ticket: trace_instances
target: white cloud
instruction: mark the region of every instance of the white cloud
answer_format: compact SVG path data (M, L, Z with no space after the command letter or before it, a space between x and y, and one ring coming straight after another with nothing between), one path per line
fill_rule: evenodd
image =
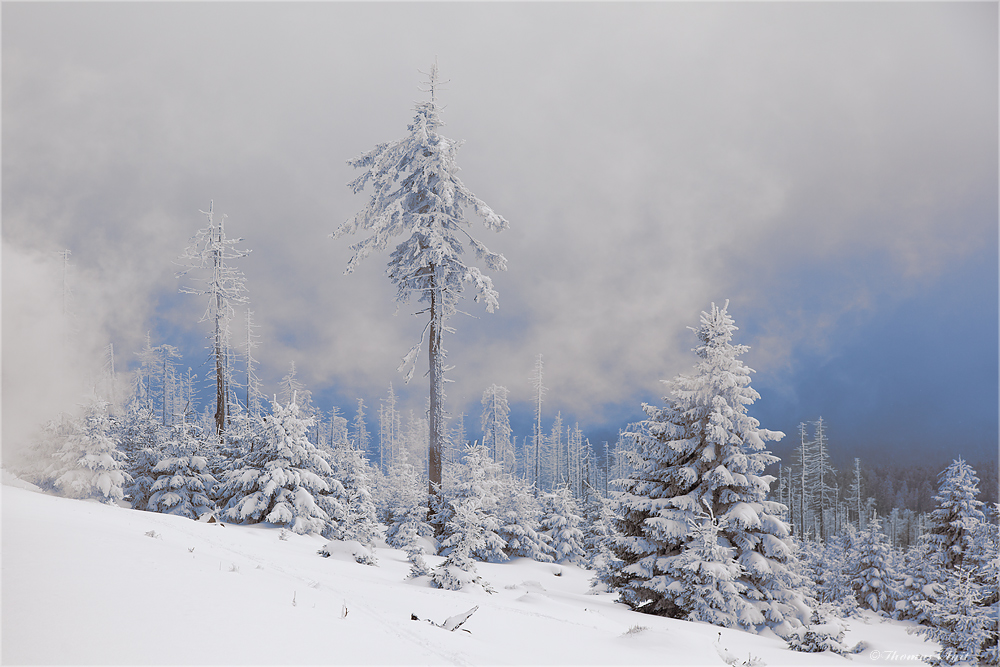
M494 276L502 306L495 316L467 307L478 319L458 318L448 346L455 368L452 400L477 402L483 387L494 381L526 394L533 355L545 353L552 406L597 414L606 403L660 395L658 381L690 366L690 327L710 302L733 298L732 311L760 313L758 371L784 368L797 345L825 346L821 328L797 319L802 297L787 289L779 305L772 295L793 267L886 261L903 287L919 284L975 250L996 221L996 6L987 5L679 5L670 3L181 5L20 5L4 8L4 239L42 252L71 247L79 267L114 287L105 300L125 299L112 330L132 342L144 333L155 299L176 289L171 261L202 222L197 212L212 199L255 253L243 263L264 342L259 354L273 383L293 360L312 389L336 385L346 394L380 396L421 328L412 304L395 311L382 257L372 257L353 275L343 276L350 240L332 241L325 236L362 206L367 194L351 195L346 158L405 133L421 70L437 55L445 78L445 134L468 141L458 157L466 184L511 221L511 231L482 239L509 259L510 272ZM833 322L864 293L870 306L897 296L860 276L859 290L827 298L823 318ZM169 327L194 336L202 305L171 299ZM4 322L21 317L4 302Z

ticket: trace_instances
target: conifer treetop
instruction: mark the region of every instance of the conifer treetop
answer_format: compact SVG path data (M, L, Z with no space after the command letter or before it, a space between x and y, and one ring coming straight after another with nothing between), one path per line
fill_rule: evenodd
M444 125L434 91L439 85L436 63L429 74L430 101L418 102L406 138L383 143L347 162L364 172L348 185L357 194L370 184L373 190L368 205L330 235L334 239L364 229L372 232L369 237L350 247L354 253L344 273L352 273L361 260L374 252L385 249L392 238L408 232L410 237L398 245L392 254L387 273L397 288L397 300L405 303L415 291L424 301L431 286L430 266L438 267L444 279L444 293L451 312L464 282L472 283L477 289L476 301L482 300L490 313L498 307L498 299L489 276L462 261L463 243L467 243L490 270L506 270L506 257L492 252L465 229L471 225L465 218L465 209L470 207L491 231L500 232L509 227L508 222L469 190L458 176L457 153L462 144L439 134L438 129Z

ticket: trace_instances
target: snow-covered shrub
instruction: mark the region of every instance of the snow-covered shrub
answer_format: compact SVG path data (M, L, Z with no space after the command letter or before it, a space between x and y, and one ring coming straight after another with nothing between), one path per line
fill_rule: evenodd
M352 560L357 563L367 565L377 565L377 559L372 548L362 544L356 540L344 540L334 539L329 542L318 550L317 553L325 558L333 557L342 560Z
M830 651L839 655L857 654L865 649L864 645L860 643L850 648L843 643L847 629L845 624L834 617L827 616L818 609L813 611L811 618L811 623L796 629L784 637L789 648L795 651L811 653Z
M409 578L415 578L430 575L432 571L423 556L424 552L423 548L415 541L405 547L405 551L407 558L411 565L409 573Z

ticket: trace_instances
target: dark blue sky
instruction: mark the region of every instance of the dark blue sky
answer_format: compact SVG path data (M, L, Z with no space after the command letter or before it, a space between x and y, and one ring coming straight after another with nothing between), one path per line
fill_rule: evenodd
M345 185L356 176L345 161L406 132L422 76L436 57L447 84L441 91L446 137L466 141L458 157L465 184L511 222L511 230L493 236L475 222L471 232L509 260L509 272L493 276L501 309L491 316L469 302L446 343L454 366L448 404L476 437L481 393L491 382L509 387L516 435L530 435L530 369L538 352L545 358L545 429L558 411L598 444L641 416L641 402L660 402L663 381L693 367L694 327L702 310L728 299L762 399L751 410L764 427L789 433L779 452L795 439L798 422L825 418L835 461L995 459L998 434L998 137L997 5L989 3L761 3L727 4L629 3L22 3L3 5L3 333L5 442L75 402L101 368L101 350L114 343L119 371L132 363L145 335L177 347L204 378L204 302L177 292L174 260L201 226L210 200L254 254L241 261L261 337L260 372L271 394L293 359L320 406L351 414L360 396L373 416L391 381L406 409L423 410L427 384L419 375L405 388L395 366L421 333L414 303L396 308L385 272L388 251L343 276L353 238L332 241L326 236L366 203ZM70 248L74 350L61 346L61 276L55 251Z

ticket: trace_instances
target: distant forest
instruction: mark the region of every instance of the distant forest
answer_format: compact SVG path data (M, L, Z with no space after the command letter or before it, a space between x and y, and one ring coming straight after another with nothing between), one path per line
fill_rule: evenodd
M929 512L936 508L934 497L940 485L939 476L945 466L927 464L903 466L877 465L868 468L862 458L861 465L865 496L875 498L876 509L881 516L888 515L893 508L906 509L919 513ZM998 463L994 461L969 462L980 479L980 498L987 506L998 502ZM837 481L841 488L849 488L851 472L848 468L837 472Z

